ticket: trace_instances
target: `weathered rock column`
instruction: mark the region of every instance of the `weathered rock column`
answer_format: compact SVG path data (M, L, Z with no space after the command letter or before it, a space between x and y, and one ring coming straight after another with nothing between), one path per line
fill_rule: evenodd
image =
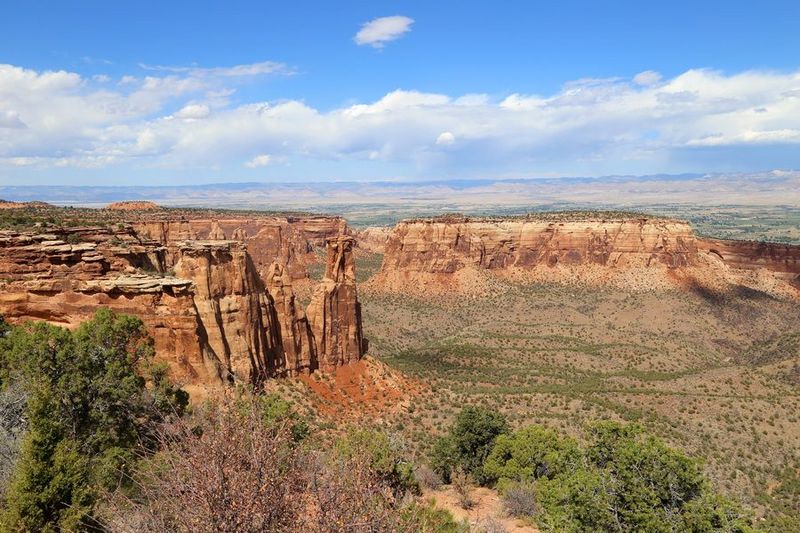
M367 346L362 334L361 309L357 294L353 253L355 239L348 236L341 236L327 241L327 260L325 277L315 289L307 314L313 337L316 358L319 368L326 370L358 361L366 350Z
M280 330L280 341L284 356L276 370L278 373L284 372L289 375L295 375L299 373L308 373L314 369L315 363L313 356L314 347L311 341L311 333L306 315L298 306L291 282L291 278L285 268L278 263L272 263L267 272L266 281L269 295L272 299Z

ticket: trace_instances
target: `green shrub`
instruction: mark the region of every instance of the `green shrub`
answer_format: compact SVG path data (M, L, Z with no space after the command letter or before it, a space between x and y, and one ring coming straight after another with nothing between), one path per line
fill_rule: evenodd
M171 412L180 413L185 406L186 397L168 384L162 370L152 364L153 346L141 320L102 309L73 332L41 322L15 327L0 340L0 380L25 388L27 400L28 431L23 441L20 458L7 494L6 508L2 515L3 530L41 531L74 530L94 526L93 509L99 490L113 488L133 466L136 449L147 449L153 426L163 418L159 408L169 406Z
M405 445L400 441L392 438L383 432L363 429L351 429L346 436L337 440L334 447L335 455L348 461L366 460L370 469L378 475L392 490L396 497L408 492L415 494L420 494L419 485L414 475L414 466L406 455Z
M484 465L484 472L487 479L519 482L528 482L543 477L550 477L574 470L581 466L582 454L576 442L569 438L560 438L554 430L531 424L511 434L499 435Z
M667 446L655 437L645 434L640 426L600 421L589 428L589 444L582 450L574 439L559 437L554 431L535 425L525 427L511 434L498 437L484 467L485 475L499 479L498 488L506 493L523 483L532 484L538 506L537 520L543 528L558 531L646 531L650 532L693 531L700 532L711 531L750 532L751 516L733 502L713 492L703 474L698 462Z
M465 408L458 414L455 422L448 434L437 441L434 446L431 459L432 467L446 482L450 481L451 473L455 467L459 466L479 484L484 484L489 480L483 472L483 465L492 448L497 437L508 431L508 425L504 416L500 413L485 408L469 406Z
M721 531L733 533L742 533L754 531L750 514L744 511L739 504L712 492L706 490L702 496L687 503L683 509L682 530L694 532L706 532ZM784 531L797 531L796 526L800 524L796 523L794 528Z
M310 427L307 421L298 414L291 403L275 393L262 395L257 397L257 403L261 414L261 418L268 427L277 428L282 425L288 426L291 432L294 441L299 442L307 438L311 431Z

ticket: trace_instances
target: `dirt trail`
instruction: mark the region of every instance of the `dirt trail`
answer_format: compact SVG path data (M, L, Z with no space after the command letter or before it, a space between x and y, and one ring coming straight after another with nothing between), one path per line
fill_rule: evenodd
M433 498L437 507L449 510L457 521L466 521L473 528L480 528L486 520L491 520L502 525L508 533L540 533L538 529L528 524L522 520L509 517L505 511L499 496L495 491L484 487L473 488L470 494L475 504L468 510L462 509L458 502L458 496L451 486L443 486L437 490L425 490L423 496L428 499Z

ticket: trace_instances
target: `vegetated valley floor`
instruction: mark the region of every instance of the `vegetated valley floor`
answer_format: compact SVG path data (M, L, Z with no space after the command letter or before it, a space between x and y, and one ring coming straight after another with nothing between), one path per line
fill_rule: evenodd
M610 289L591 289L560 285L530 285L509 283L488 294L419 297L384 293L364 286L360 291L366 336L370 339L370 354L426 385L407 408L389 415L389 422L424 453L464 405L477 404L501 410L515 426L537 422L576 436L587 422L605 417L639 423L674 445L705 459L706 470L718 488L765 514L800 514L800 303L777 300L746 288L726 297L684 290L631 293ZM359 260L361 282L380 264L380 255L362 254Z

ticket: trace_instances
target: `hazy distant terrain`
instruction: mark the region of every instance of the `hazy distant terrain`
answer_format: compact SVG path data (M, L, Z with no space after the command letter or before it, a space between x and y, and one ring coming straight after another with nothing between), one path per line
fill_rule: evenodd
M0 198L15 201L39 200L59 205L90 206L99 207L118 200L148 200L167 206L205 207L305 211L344 215L353 226L390 225L405 218L455 212L470 214L519 214L531 211L585 208L598 209L632 209L690 220L699 232L720 237L777 240L787 242L800 242L800 171L773 171L754 174L699 174L573 178L454 180L429 181L297 183L234 183L188 186L79 187L75 186L0 186Z

